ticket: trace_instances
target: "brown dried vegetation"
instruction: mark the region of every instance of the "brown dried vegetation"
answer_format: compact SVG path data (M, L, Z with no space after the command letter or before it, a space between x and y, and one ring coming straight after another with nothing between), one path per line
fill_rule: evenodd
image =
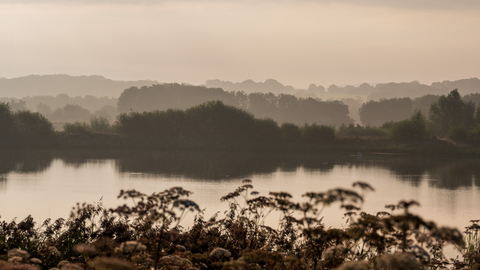
M438 226L412 213L410 208L419 204L414 201L402 201L395 205L385 206L391 211L368 214L361 211L365 193L375 190L369 185L362 182L353 183L355 190L337 188L323 192L307 192L302 202L294 202L290 194L283 192L272 192L266 197L253 190L252 181L246 178L241 186L220 199L229 203L229 208L220 219L218 214L206 220L196 203L188 199L190 192L178 187L149 195L133 190L121 191L118 197L128 202L114 209L104 209L101 204L76 204L69 219L47 220L38 227L31 216L20 222L0 222L0 269L126 269L307 269L480 269L479 230L478 220L474 220L463 234L456 229ZM326 228L322 220L322 210L328 206L338 206L345 211L346 221L344 228ZM442 252L446 244L453 245L463 253L463 258L447 259ZM191 229L185 229L179 225L188 212L197 213ZM264 220L273 212L281 215L277 229L267 226Z

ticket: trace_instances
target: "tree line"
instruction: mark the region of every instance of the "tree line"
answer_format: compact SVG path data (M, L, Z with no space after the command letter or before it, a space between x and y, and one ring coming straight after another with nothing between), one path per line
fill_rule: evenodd
M118 102L118 110L126 111L117 116L115 123L101 115L99 111L92 115L89 111L77 105L67 105L46 116L59 115L82 115L81 120L64 125L64 130L68 133L79 133L91 131L102 132L111 132L159 141L166 145L194 145L220 143L228 145L239 145L245 142L265 143L280 142L309 142L332 141L336 136L387 137L402 141L411 140L421 140L437 137L448 137L459 142L480 141L480 107L475 105L475 101L480 101L480 94L472 94L462 97L456 89L443 96L428 95L414 100L407 98L386 99L367 102L360 107L360 118L367 126L353 125L353 121L349 118L347 106L340 102L324 102L312 99L304 99L284 94L279 95L258 93L226 92L221 89L175 84L166 84L140 88L130 88L124 91ZM50 136L49 128L52 124L45 115L24 110L14 110L3 102L2 134L10 140L18 140L32 135L33 141ZM171 109L197 103L199 99L214 99L218 99L182 109ZM22 102L13 102L14 106L21 108ZM331 111L342 112L332 115ZM170 109L154 109L165 107ZM34 128L30 133L29 128Z
M149 87L145 86L140 88L134 87L125 90L118 99L118 104L117 109L119 113L152 111L156 110L179 109L186 109L204 102L215 100L221 101L225 104L246 110L259 118L270 118L279 123L286 122L302 125L306 123L324 125L332 125L349 124L355 122L349 116L348 106L339 101L323 101L311 98L298 98L293 95L285 94L261 93L259 92L247 94L241 91L225 91L220 88L209 88L201 86L195 86L180 84L162 84Z
M55 133L51 122L39 113L27 111L12 111L7 103L0 103L0 126L4 127L0 130L0 138L5 145L14 145L23 144L30 145L43 144L55 145L57 140L67 134L75 134L80 135L92 132L104 132L122 135L121 137L109 136L106 140L112 140L119 145L164 147L169 148L207 148L211 146L218 148L235 148L247 145L289 143L312 143L316 144L330 142L335 139L335 129L330 126L314 124L305 124L301 126L289 123L278 124L274 120L267 118L263 119L257 118L244 110L227 105L220 101L211 101L183 110L171 109L162 111L134 112L120 114L113 125L105 119L100 117L94 117L88 122L77 122L65 124L64 133ZM77 137L82 141L85 137Z
M416 111L421 111L425 116L429 116L432 105L436 102L444 102L445 96L452 102L459 104L466 104L475 110L476 106L475 105L480 103L480 94L478 93L466 95L462 97L459 93L457 89L456 89L446 95L427 95L414 99L404 98L381 99L377 102L372 100L365 103L359 108L359 113L360 119L363 125L376 126L380 126L387 122L404 120L408 118ZM470 117L476 117L474 114Z
M349 127L343 126L340 127L340 133L349 135L362 134L366 134L378 136L385 135L390 135L392 138L400 140L420 140L435 137L447 137L458 142L480 142L480 106L475 106L475 102L480 102L480 94L470 94L462 97L456 88L446 95L439 96L429 95L413 100L406 98L385 99L378 101L371 101L363 104L360 110L360 117L363 123L371 124L364 127L350 125Z

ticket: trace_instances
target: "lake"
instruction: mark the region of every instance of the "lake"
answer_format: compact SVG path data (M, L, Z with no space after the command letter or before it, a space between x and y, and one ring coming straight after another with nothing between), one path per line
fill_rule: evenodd
M50 218L68 217L71 208L78 202L102 202L107 208L125 203L117 198L120 189L134 189L146 193L163 190L177 185L194 192L191 199L199 204L205 211L207 218L219 211L227 210L227 203L221 203L220 198L238 187L244 178L252 179L255 190L266 196L269 191L286 191L292 194L297 202L303 199L301 195L308 191L323 191L335 187L351 188L352 183L360 180L370 184L377 190L366 194L363 210L370 213L386 210L384 205L397 203L400 199L417 200L422 206L412 208L413 212L440 225L445 225L462 229L469 224L469 220L480 219L480 159L448 156L368 155L343 154L261 153L256 154L141 151L96 151L74 150L70 151L39 151L0 155L0 214L3 220L22 219L31 214L37 222ZM346 223L338 205L333 205L324 212L325 222L328 226L340 227Z

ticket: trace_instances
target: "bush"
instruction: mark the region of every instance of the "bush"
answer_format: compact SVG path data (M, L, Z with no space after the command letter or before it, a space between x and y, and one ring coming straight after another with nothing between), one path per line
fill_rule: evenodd
M475 142L476 143L480 142L480 125L477 125L476 127L468 132L468 137L471 142Z
M97 117L93 116L95 117L90 118L90 129L91 131L102 132L111 132L113 129L108 120L104 117Z
M391 135L394 140L403 141L414 141L423 140L428 138L426 124L427 126L426 120L423 114L419 110L412 115L411 119L404 120L399 122L393 123L391 130Z
M381 128L374 127L368 126L364 127L357 124L356 126L352 124L348 126L347 126L343 124L339 127L337 134L339 136L343 136L364 137L386 137L387 135L385 131Z
M281 130L281 135L282 139L288 142L296 142L300 141L302 135L301 132L300 128L296 125L291 123L283 123L280 128Z
M66 133L75 134L80 134L87 133L89 129L89 125L87 123L83 122L77 122L79 121L72 123L66 123L64 126L64 130Z
M448 138L454 141L454 142L458 142L463 143L468 141L468 133L467 129L463 126L459 126L452 128L449 132Z
M328 126L322 125L318 125L315 123L310 125L306 124L302 127L302 131L303 139L308 142L315 142L313 143L322 142L330 142L334 140L335 140L335 132L334 128Z
M0 102L0 139L2 139L13 138L15 134L16 130L13 114L10 107L8 103L6 103L2 102L1 104Z
M52 123L42 115L39 113L35 113L28 111L19 111L13 114L16 126L19 133L24 136L34 137L38 138L39 137L48 138L54 135L54 129Z
M256 126L256 122L261 121L255 119L253 115L243 110L227 105L220 101L210 101L190 108L185 111L186 116L188 120L188 131L196 135L194 137L202 137L205 139L215 139L236 138L243 139L252 138L252 134L255 134L254 127Z
M255 119L255 123L254 128L256 140L263 141L277 141L280 139L281 135L281 130L277 123L273 120L269 118L265 118L267 119Z

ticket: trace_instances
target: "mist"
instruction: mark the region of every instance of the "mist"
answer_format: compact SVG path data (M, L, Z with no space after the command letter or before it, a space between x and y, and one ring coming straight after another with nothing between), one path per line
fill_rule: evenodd
M427 84L438 81L477 77L480 71L479 61L480 33L477 28L480 23L477 1L401 1L362 1L362 5L349 1L234 1L144 1L140 2L86 1L0 1L0 49L3 53L0 65L0 77L12 78L33 74L101 75L118 80L139 80L148 79L166 82L202 84L210 78L237 82L246 80L263 81L274 78L297 88L306 88L312 83L325 86L367 83L398 82L417 80Z

